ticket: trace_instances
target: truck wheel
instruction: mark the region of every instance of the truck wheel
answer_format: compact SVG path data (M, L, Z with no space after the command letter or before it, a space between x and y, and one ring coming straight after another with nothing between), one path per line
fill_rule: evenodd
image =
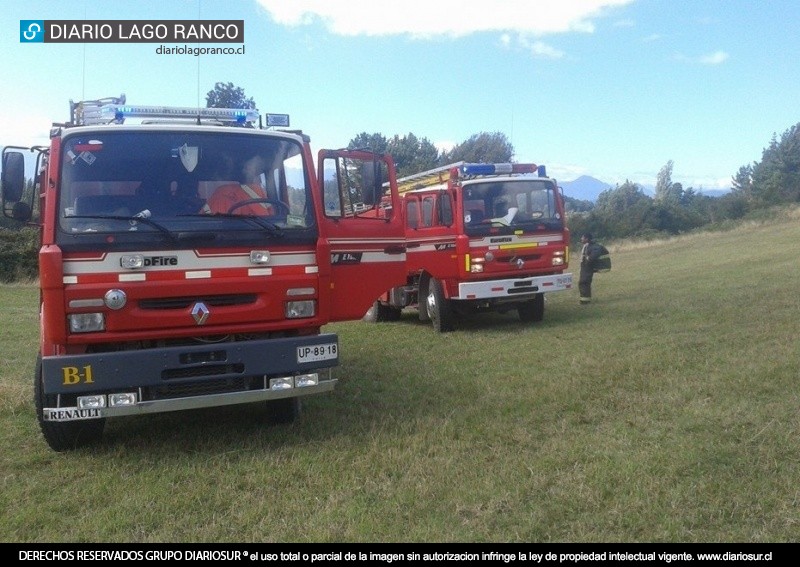
M399 308L384 304L377 300L368 310L362 319L368 322L376 322L397 321L400 319L402 310Z
M445 298L441 282L439 280L431 279L427 298L427 312L435 330L441 333L452 331L454 327L453 320L454 317L450 301Z
M420 279L417 291L418 317L421 322L428 322L430 319L427 308L427 302L421 302L421 298L426 298L429 292L430 278L425 273Z
M301 401L299 397L292 397L266 401L267 409L267 419L270 425L281 425L293 423L299 416L301 412Z
M380 303L379 301L375 301L362 318L362 320L368 322L373 323L378 322L378 307Z
M105 418L67 422L57 422L43 421L43 408L55 406L55 397L44 395L41 354L37 358L35 374L34 395L35 407L40 428L47 443L54 451L62 452L92 445L101 440L105 424Z
M532 322L539 322L543 320L544 314L544 294L540 293L535 295L533 299L522 304L518 308L518 312L520 320L527 323Z

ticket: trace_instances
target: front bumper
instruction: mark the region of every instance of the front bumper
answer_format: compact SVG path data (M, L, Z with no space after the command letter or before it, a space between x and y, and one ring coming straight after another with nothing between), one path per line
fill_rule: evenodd
M572 287L572 273L552 275L472 282L463 282L458 284L458 295L450 298L454 300L470 300L522 298L539 293L568 290Z
M270 339L89 354L42 357L43 390L45 395L44 421L67 421L163 412L228 405L308 395L332 390L337 382L332 376L330 369L338 364L338 338L334 333L314 336ZM103 407L78 406L77 399L84 396L105 397ZM133 402L111 407L111 397L127 397Z

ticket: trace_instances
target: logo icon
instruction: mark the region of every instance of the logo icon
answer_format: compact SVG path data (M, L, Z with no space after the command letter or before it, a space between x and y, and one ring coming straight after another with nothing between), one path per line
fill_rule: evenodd
M44 42L45 32L44 20L20 20L20 42L25 43Z
M210 312L209 310L203 302L198 302L194 304L191 314L195 321L197 325L203 325L207 320L209 316Z

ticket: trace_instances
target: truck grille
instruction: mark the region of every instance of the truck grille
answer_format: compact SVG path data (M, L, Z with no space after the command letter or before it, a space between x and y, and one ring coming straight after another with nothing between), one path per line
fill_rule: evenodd
M163 370L161 377L164 380L175 380L198 377L197 378L212 376L216 376L232 374L242 374L244 371L244 364L239 363L237 364L232 364L194 367L188 368L182 368Z
M189 397L256 390L264 388L264 377L248 376L250 377L223 378L191 382L167 384L154 387L144 388L143 399L150 400L158 400Z
M154 310L185 309L198 302L202 302L211 307L220 307L227 306L246 305L255 303L257 299L256 294L248 294L244 295L220 295L216 296L182 297L139 300L139 307L144 310Z

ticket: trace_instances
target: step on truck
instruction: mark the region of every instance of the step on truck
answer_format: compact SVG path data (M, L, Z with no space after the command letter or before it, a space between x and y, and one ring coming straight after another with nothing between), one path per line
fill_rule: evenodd
M405 280L404 237L392 158L361 151L319 151L316 169L308 138L303 132L274 128L273 124L288 126L288 115L266 115L266 128L258 110L128 105L123 97L70 103L70 122L52 125L48 147L4 147L2 154L2 206L4 215L40 226L39 264L41 337L34 382L35 409L45 441L58 452L100 441L107 418L245 403L263 403L266 422L285 423L297 418L302 396L332 391L337 381L331 369L339 363L338 335L320 331L328 322L359 319L380 292ZM34 163L33 185L26 180L25 168Z
M555 180L547 177L545 167L532 164L477 164L460 162L398 179L405 219L407 279L405 285L395 287L378 298L364 315L366 321L389 321L399 319L403 308L417 308L420 320L430 320L438 332L454 330L456 317L486 311L504 312L515 309L523 322L538 322L544 318L544 293L567 290L572 287L572 274L567 272L569 255L569 231L566 224L563 196Z

